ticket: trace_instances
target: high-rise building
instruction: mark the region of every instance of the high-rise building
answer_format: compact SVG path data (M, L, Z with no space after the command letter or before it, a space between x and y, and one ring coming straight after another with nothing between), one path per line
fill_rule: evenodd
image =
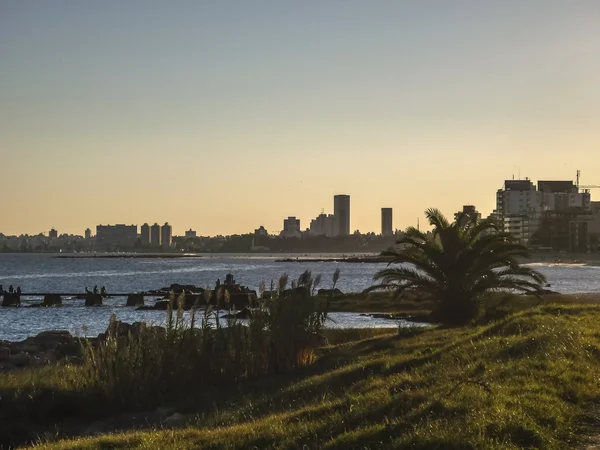
M283 230L280 234L284 237L301 237L300 226L300 220L293 216L291 216L286 219L284 219Z
M337 222L335 216L331 214L327 215L327 214L322 213L310 222L309 234L317 236L320 235L324 235L330 237L337 236L338 231L337 226Z
M148 223L144 223L141 227L140 229L141 233L141 245L145 247L150 246L151 242L150 227Z
M465 215L469 217L476 217L477 219L481 219L481 214L479 213L474 205L463 205L463 207L462 211L460 211L454 214L454 219L457 220L461 215Z
M265 227L261 225L258 229L255 229L254 234L256 236L268 236L268 232L265 228Z
M52 239L56 239L58 237L58 233L56 229L52 228L49 232L49 238Z
M170 248L171 244L172 236L172 227L166 222L161 228L161 244L163 248Z
M346 236L350 234L350 195L334 195L334 215L336 219L337 223L338 231L337 235Z
M185 237L188 238L196 238L197 236L197 235L196 231L195 231L190 228L191 229L185 232Z
M381 232L383 236L393 236L393 212L392 208L381 208L381 224L382 230Z
M89 228L88 227L85 231L85 239L90 239L91 237L91 229Z
M161 229L160 224L156 223L150 227L150 242L153 247L160 247L161 245Z
M137 225L131 225L117 224L115 225L97 225L96 230L96 239L99 245L114 246L121 248L133 247L137 240Z

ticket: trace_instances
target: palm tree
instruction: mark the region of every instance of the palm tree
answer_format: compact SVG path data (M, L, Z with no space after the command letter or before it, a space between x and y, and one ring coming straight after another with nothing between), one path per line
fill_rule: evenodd
M438 209L428 209L425 214L433 230L429 236L413 227L408 228L397 244L401 246L382 252L382 256L390 259L388 268L378 271L373 279L377 284L366 290L394 289L396 299L409 289L429 294L436 303L434 314L436 320L448 324L458 324L470 322L479 314L482 294L490 291L501 290L517 291L539 295L546 278L538 272L520 265L518 259L529 257L528 249L518 242L508 233L501 232L495 223L466 213L459 214L454 222L450 223ZM403 264L399 267L389 268L390 264Z

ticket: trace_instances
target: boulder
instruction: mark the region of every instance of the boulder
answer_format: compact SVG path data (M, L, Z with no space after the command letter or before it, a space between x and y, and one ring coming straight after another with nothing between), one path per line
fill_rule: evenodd
M251 305L252 295L247 293L234 292L229 294L229 304L225 300L225 294L221 299L219 303L219 309L232 309L241 310L246 308Z
M108 337L108 336L120 338L121 337L137 336L146 329L146 324L143 322L136 322L132 324L127 323L116 320L110 322L108 327L105 333L99 336L99 338Z
M4 362L9 360L11 355L11 352L9 347L0 347L0 362Z
M300 286L301 287L296 287L291 289L287 289L283 291L282 292L282 296L286 296L292 294L297 294L304 297L310 295L309 291L306 287Z
M30 357L28 354L22 353L18 353L20 354L15 354L10 356L9 363L17 367L24 367L29 365L30 361Z
M324 295L339 296L344 295L342 291L340 289L336 288L334 289L319 289L318 291L318 295Z
M155 310L167 310L169 307L170 301L168 300L161 300L156 302L153 308Z
M48 307L57 306L62 306L62 300L59 294L48 294L44 296L44 300L43 301L42 306Z
M109 337L117 338L119 340L123 340L124 344L129 337L137 337L144 332L154 332L158 333L166 331L163 327L153 326L149 326L144 322L135 322L132 324L115 320L110 322L106 331L98 336L98 340L104 340Z
M127 298L127 301L126 306L130 307L131 305L132 307L139 306L143 306L144 304L144 298L143 294L139 293L135 293L133 294L129 294Z
M8 293L6 292L3 294L2 307L16 307L20 306L20 295L18 295L14 293Z
M144 305L136 308L136 311L155 310L156 309L155 306L149 305Z
M101 295L102 294L95 294L91 293L86 295L85 306L102 306L103 299Z
M250 309L249 308L245 308L241 310L241 311L223 315L221 318L226 319L248 319L251 317L252 313Z

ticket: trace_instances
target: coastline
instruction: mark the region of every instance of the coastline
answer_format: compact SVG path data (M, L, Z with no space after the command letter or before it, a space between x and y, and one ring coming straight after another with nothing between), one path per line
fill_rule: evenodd
M326 253L307 252L302 254L284 253L259 253L249 252L247 253L99 253L86 253L52 254L50 258L63 259L203 259L231 257L236 258L260 258L273 259L279 263L310 263L325 262L348 263L389 263L392 259L380 257L378 253L357 253L353 254L337 253ZM528 259L523 260L524 264L578 265L587 266L600 266L600 254L575 254L554 252L550 253L542 253L536 252Z

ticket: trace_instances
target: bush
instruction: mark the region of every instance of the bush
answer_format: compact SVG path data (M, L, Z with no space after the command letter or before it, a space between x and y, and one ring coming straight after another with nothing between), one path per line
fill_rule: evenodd
M311 297L309 288L302 286L286 291L287 274L280 279L280 292L269 300L261 300L259 307L253 310L246 324L235 318L235 311L230 309L226 323L210 305L200 311L195 304L188 321L184 320L183 311L184 294L168 303L177 305L176 309L168 308L166 328L141 326L123 336L119 331L119 324L113 314L106 336L94 345L85 344L83 367L87 389L101 393L110 400L134 407L149 407L182 392L189 393L190 389L212 385L221 385L261 375L286 372L313 362L315 349L323 341L320 334L327 316L325 299ZM224 295L226 305L229 294L225 290L217 295ZM198 312L203 314L196 325Z

